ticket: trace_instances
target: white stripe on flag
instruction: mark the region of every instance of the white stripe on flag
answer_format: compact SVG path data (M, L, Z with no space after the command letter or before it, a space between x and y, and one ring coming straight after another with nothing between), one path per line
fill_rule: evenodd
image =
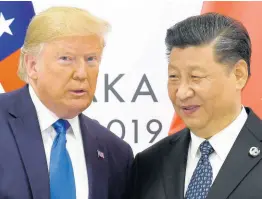
M5 92L0 82L0 93L5 93Z

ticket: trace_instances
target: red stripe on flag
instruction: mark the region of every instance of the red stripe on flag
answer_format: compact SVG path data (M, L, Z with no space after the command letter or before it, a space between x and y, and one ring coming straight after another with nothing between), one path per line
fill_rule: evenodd
M176 114L174 114L171 124L169 131L168 135L169 134L170 135L175 133L183 129L184 127L185 129L185 125L180 117Z
M26 84L22 81L21 81L17 75L17 71L19 62L20 50L17 51L6 58L2 61L0 63L0 78L3 89L4 87L5 92L12 91L21 87Z

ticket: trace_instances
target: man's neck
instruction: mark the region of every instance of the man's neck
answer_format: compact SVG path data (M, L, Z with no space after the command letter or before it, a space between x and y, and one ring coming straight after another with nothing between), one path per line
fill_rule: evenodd
M194 133L196 135L203 138L208 139L215 135L224 129L232 123L240 114L242 109L242 105L240 105L233 114L228 115L224 115L224 116L219 119L221 120L214 120L211 122L205 127L201 129L191 129Z

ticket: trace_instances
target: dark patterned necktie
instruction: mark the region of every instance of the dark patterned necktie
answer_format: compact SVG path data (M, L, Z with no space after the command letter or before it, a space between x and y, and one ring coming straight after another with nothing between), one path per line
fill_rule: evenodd
M209 155L215 151L208 141L204 141L200 146L200 148L201 156L190 181L188 188L186 192L185 199L205 199L207 196L212 183L213 176L212 167L209 160Z

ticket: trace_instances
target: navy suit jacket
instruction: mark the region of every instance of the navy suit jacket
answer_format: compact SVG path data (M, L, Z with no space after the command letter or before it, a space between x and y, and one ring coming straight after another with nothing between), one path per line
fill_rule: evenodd
M130 183L130 199L184 199L184 188L187 160L188 150L191 138L189 129L185 128L179 132L165 138L137 155L133 164L133 166ZM262 121L250 108L246 107L248 118L238 136L210 189L206 199L262 199L262 151L256 156L252 156L248 153L251 147L256 147L262 150Z
M35 108L29 93L28 86L26 86L21 89L8 93L0 94L0 199L50 199L49 180L49 176L44 147L37 116ZM129 175L129 170L133 160L133 152L129 145L96 122L82 114L79 115L80 124L83 140L89 184L89 199L126 199L127 180ZM104 152L104 159L98 156L97 150Z

